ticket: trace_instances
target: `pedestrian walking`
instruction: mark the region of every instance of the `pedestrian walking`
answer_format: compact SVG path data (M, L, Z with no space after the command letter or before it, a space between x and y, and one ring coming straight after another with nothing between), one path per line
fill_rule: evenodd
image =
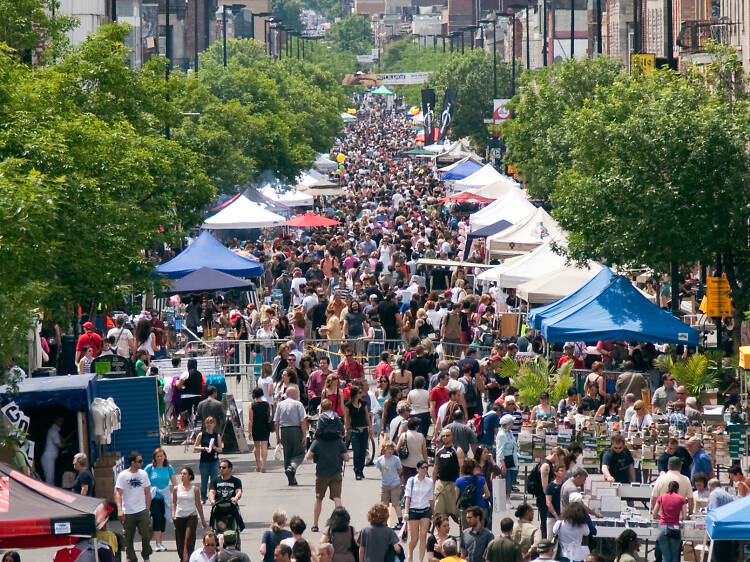
M129 467L118 474L115 486L115 496L119 520L123 524L126 555L128 562L136 562L137 560L133 542L136 528L140 534L142 543L141 554L143 560L147 562L152 552L150 544L152 534L151 519L149 515L151 502L152 501L149 478L146 472L142 469L143 459L140 453L133 451L127 457Z
M281 401L276 408L274 415L276 438L283 448L284 466L289 486L297 485L296 474L297 467L301 464L305 453L304 449L308 423L306 417L306 411L299 399L299 390L294 386L290 386L286 392L286 399Z
M177 553L181 562L188 562L190 555L195 547L197 523L198 516L200 516L201 524L204 530L207 526L202 505L199 488L193 485L194 473L192 468L185 466L180 470L180 482L172 488L172 518L174 522Z
M177 477L173 466L169 464L166 453L163 448L158 448L153 451L152 462L143 469L148 476L152 490L152 499L150 507L150 512L152 520L153 537L155 541L155 550L159 552L167 550L162 542L166 524L167 514L171 514L171 503L172 495L170 487L177 484Z
M218 476L219 470L219 455L223 450L223 443L221 437L216 430L216 421L211 415L204 419L205 430L200 432L195 438L194 451L200 452L199 470L201 475L200 494L204 504L207 500L207 494L209 483L213 483Z

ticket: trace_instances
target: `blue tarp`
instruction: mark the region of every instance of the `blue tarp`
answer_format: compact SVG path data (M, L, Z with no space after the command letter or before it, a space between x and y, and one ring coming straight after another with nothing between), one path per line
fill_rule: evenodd
M173 282L171 282L169 292L174 293L209 292L239 288L245 288L251 286L251 282L207 267L203 267Z
M442 180L458 180L463 179L474 173L484 166L471 160L467 160L448 171L442 174Z
M708 511L706 519L706 532L712 540L750 540L750 496L746 496L714 509Z
M632 284L627 278L620 276L613 276L606 285L598 290L591 290L591 282L581 289L588 289L588 298L584 298L576 306L564 307L556 312L545 316L541 324L542 335L548 342L615 340L682 344L698 346L698 333L686 324L647 300Z
M495 234L513 225L513 224L505 220L501 220L493 224L484 227L472 232L468 235L464 253L464 261L468 258L469 252L473 241L478 238L486 238Z
M203 231L195 241L182 252L170 261L160 265L156 268L156 272L170 278L180 278L203 267L214 269L228 274L249 277L256 277L263 274L264 268L262 264L239 256L227 248L207 231Z
M544 318L576 306L588 299L591 295L596 294L610 283L613 273L610 268L605 266L598 274L587 283L571 294L546 305L532 309L529 313L528 322L530 326L537 330L541 329L542 322Z
M74 411L80 411L87 410L94 393L93 386L97 375L90 374L86 375L79 375L27 378L19 386L19 394L11 396L7 394L7 387L0 387L0 394L17 402L22 410L34 407L64 408Z

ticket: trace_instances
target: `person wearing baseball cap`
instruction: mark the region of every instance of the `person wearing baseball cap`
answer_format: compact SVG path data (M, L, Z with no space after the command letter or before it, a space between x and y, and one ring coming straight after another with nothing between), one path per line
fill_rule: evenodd
M541 562L555 560L554 553L555 548L556 544L552 541L546 540L542 540L534 546L539 556L531 562Z
M94 326L92 322L88 321L82 324L84 331L84 333L79 336L76 346L75 363L78 364L84 352L84 350L88 345L92 348L94 357L96 357L100 351L102 346L102 337L94 331Z

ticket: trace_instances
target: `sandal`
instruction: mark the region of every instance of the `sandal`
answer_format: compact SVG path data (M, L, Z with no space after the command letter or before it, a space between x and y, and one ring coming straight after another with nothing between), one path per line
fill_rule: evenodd
M315 533L319 532L319 527L317 526L312 526L310 530Z

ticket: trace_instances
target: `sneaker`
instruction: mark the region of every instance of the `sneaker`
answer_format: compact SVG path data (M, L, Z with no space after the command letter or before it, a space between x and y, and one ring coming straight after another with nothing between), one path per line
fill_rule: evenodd
M158 552L162 552L167 551L167 548L162 544L158 544L156 545L156 549Z

